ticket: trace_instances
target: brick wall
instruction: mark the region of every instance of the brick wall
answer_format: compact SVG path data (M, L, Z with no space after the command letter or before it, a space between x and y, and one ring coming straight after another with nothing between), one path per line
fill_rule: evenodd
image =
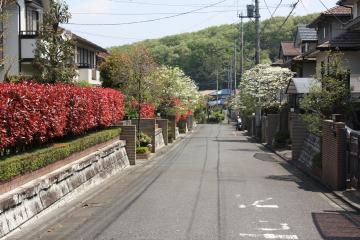
M130 125L128 126L124 126L122 127L122 131L120 137L121 140L125 140L126 142L126 149L130 165L135 165L136 157L136 126L134 125Z
M155 150L155 136L156 124L156 120L154 119L141 119L140 122L140 131L148 135L152 140L152 151L154 154ZM132 121L132 125L138 126L138 119L133 119Z
M162 131L162 132L164 140L165 145L168 145L169 140L168 137L169 121L166 119L157 119L156 122L158 125L160 129L161 127Z
M291 122L290 126L291 128L290 132L291 132L292 152L292 159L297 161L299 157L303 147L305 139L308 134L308 132L304 124L299 115L299 114L294 113L290 113L289 116L289 122Z
M345 173L345 165L346 159L345 154L346 148L345 124L341 122L335 122L328 120L323 122L322 139L322 179L325 184L335 190L339 190L344 189L346 184Z

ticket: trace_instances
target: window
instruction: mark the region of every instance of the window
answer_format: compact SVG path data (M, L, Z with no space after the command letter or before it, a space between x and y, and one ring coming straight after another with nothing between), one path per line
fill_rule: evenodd
M77 50L77 63L79 67L84 68L95 68L95 52L92 51L87 49L78 47Z
M36 9L31 7L27 7L26 14L26 28L27 34L36 34L37 31L39 31L39 22L40 16L39 18L39 13Z

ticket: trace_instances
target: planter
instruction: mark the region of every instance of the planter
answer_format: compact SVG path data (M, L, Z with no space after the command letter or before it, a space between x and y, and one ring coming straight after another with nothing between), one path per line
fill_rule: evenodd
M149 152L147 153L140 153L142 154L137 153L136 158L138 160L148 160L150 157L151 153Z

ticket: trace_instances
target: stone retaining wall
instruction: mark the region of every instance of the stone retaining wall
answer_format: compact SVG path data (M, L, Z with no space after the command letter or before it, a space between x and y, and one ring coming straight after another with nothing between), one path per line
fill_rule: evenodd
M84 183L93 181L97 177L104 178L129 166L129 162L125 148L125 141L118 141L74 162L51 173L22 186L10 192L5 194L0 197L0 237L4 236L46 209L56 203L61 199L70 194Z
M165 140L164 142L163 132L161 128L157 128L159 129L156 129L155 136L155 151L159 150L160 149L165 146Z

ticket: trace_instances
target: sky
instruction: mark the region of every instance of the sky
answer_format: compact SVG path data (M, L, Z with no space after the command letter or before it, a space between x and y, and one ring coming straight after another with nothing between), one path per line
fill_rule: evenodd
M246 12L246 4L253 4L253 0L202 0L198 1L192 0L84 0L66 0L70 8L72 15L71 24L65 25L66 28L83 37L103 47L108 47L127 44L147 39L157 38L169 35L195 31L216 25L236 23L239 22L238 13ZM273 13L275 16L287 16L291 10L291 5L298 0L260 0L260 13L262 20L270 18ZM301 0L292 15L305 15L311 13L324 11L328 8L335 6L337 0ZM171 17L178 14L183 14L176 17L143 23L129 24L128 23L167 17ZM75 24L106 24L101 26L91 25L72 25ZM282 1L280 6L274 14L276 7ZM184 14L192 11L196 11L190 14ZM120 25L106 25L108 24L122 24Z

